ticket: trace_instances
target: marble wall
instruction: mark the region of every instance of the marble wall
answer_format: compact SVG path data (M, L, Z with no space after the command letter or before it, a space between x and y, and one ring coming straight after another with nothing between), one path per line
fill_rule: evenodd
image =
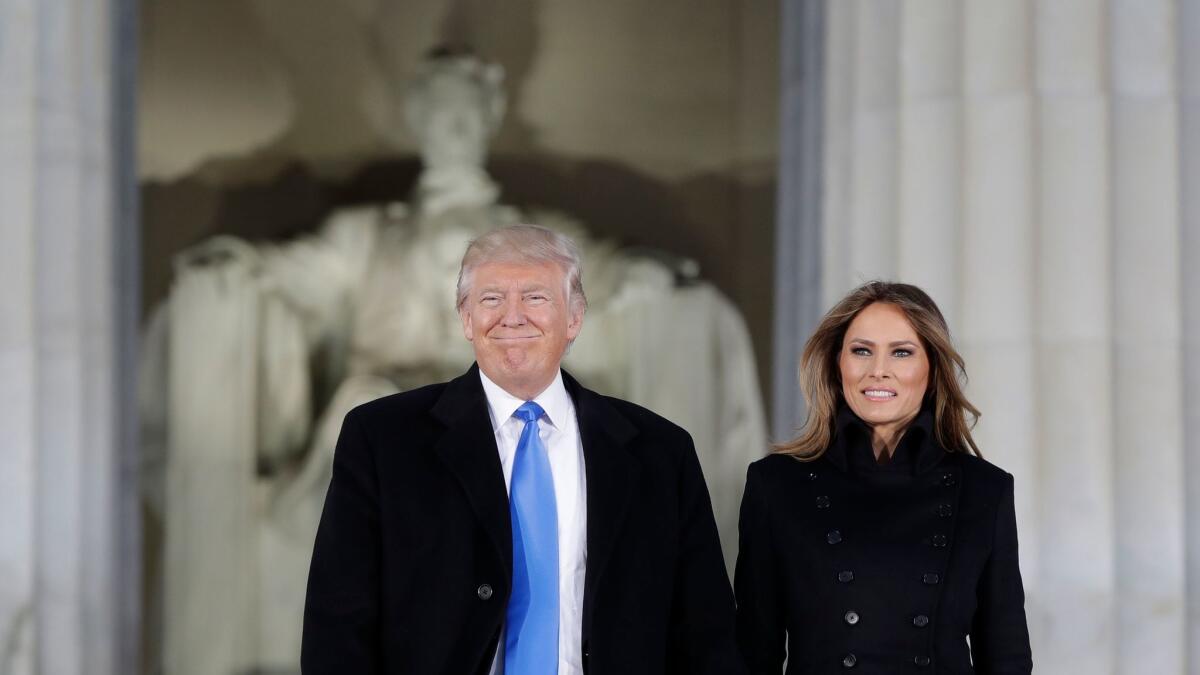
M1037 673L1200 673L1200 480L1198 330L1200 279L1191 264L1199 254L1200 125L1197 114L1200 26L1196 2L1162 0L892 1L826 2L821 285L825 308L852 286L875 277L904 280L926 287L943 308L967 360L972 400L985 412L975 434L986 457L1016 475L1021 547Z

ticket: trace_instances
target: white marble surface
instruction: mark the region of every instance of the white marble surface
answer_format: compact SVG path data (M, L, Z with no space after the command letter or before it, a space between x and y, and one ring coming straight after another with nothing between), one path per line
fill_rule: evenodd
M111 168L109 21L110 3L15 0L0 3L0 194L6 212L0 232L0 310L4 318L0 332L0 511L5 515L0 532L0 673L116 673L117 617L114 578L117 533L113 484L116 464L115 327L115 255Z
M1200 275L1192 270L1200 229L1200 105L1200 10L1195 2L1066 0L937 2L902 0L885 5L868 1L830 3L827 54L823 293L829 302L863 279L880 276L921 284L939 301L967 358L971 397L984 413L975 433L986 457L1016 475L1022 562L1037 673L1200 673L1200 654L1194 646L1200 633L1200 425L1200 355Z
M1176 19L1176 47L1178 51L1180 137L1181 233L1181 261L1200 260L1200 191L1194 188L1200 184L1200 41L1193 37L1200 34L1200 3L1188 2L1180 5ZM1200 266L1184 263L1181 275L1184 382L1189 384L1184 391L1184 450L1186 514L1200 513L1200 393L1193 384L1200 382ZM1192 675L1200 675L1200 584L1189 583L1187 588L1186 633L1188 672ZM1189 579L1200 578L1200 518L1190 517L1185 520L1186 570Z

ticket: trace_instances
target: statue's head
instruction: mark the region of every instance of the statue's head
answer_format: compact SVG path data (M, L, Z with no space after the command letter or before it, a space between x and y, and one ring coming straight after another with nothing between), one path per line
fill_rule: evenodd
M506 106L506 97L503 87L504 70L501 66L484 62L469 51L440 48L430 53L406 89L404 103L405 118L409 128L418 143L424 164L427 168L483 167L488 142L499 128Z

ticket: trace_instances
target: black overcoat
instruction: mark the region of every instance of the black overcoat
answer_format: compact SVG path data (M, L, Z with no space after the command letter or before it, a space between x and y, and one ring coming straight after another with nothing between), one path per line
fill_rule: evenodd
M386 673L464 675L486 673L493 659L510 591L512 550L509 509L502 471L478 368L452 381L380 399L350 411L343 424L311 565L304 618L302 668L306 675ZM588 674L743 673L735 645L733 595L724 566L710 502L691 439L685 431L639 406L590 392L564 372L564 384L575 405L583 449L587 491L586 564L582 625L583 666Z
M781 673L787 639L788 674L858 673L1029 674L1032 666L1017 548L1012 476L978 457L944 450L934 440L930 411L922 411L903 437L890 465L878 466L871 451L869 429L844 405L837 417L834 441L822 458L806 463L785 455L771 455L749 467L740 520L740 546L736 572L739 643L752 673Z

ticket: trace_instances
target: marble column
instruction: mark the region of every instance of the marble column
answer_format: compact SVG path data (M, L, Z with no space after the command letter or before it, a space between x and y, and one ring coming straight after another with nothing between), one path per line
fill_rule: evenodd
M783 0L781 11L781 137L776 216L776 271L773 342L773 387L772 436L778 441L790 438L804 421L804 402L798 386L797 374L799 355L793 336L812 333L822 312L821 278L823 154L826 10L824 0Z
M1037 123L1039 128L1036 173L1040 178L1037 217L1037 338L1038 395L1037 460L1033 477L1040 492L1035 522L1025 527L1035 532L1041 559L1025 563L1032 575L1030 610L1041 672L1070 667L1099 673L1112 671L1115 642L1116 531L1114 525L1114 429L1109 414L1114 398L1112 277L1110 223L1111 157L1105 54L1106 13L1101 3L1039 3L1035 9ZM1060 608L1073 608L1079 615L1068 621Z
M1200 38L1200 3L1186 2L1180 5L1175 21L1175 44L1179 82L1179 166L1181 243L1179 257L1181 264L1183 393L1182 397L1184 417L1183 433L1185 497L1186 585L1187 599L1185 645L1189 675L1200 675L1200 267L1194 262L1200 259L1200 180Z
M118 186L118 163L130 155L121 150L114 110L126 99L116 94L118 25L126 4L117 0L9 0L0 4L0 167L0 204L4 209L0 235L0 422L0 579L0 673L135 673L135 629L129 607L136 607L137 585L129 586L129 566L136 570L136 552L118 545L137 524L136 513L128 508L135 491L121 456L137 447L127 443L129 341L134 293L130 287L128 221L117 217L129 204Z
M1200 673L1200 401L1200 274L1193 265L1200 252L1200 3L1175 0L894 0L853 0L826 4L821 290L826 305L863 280L881 276L923 285L942 306L968 362L969 395L984 412L975 433L986 458L1015 474L1023 567L1037 673Z

